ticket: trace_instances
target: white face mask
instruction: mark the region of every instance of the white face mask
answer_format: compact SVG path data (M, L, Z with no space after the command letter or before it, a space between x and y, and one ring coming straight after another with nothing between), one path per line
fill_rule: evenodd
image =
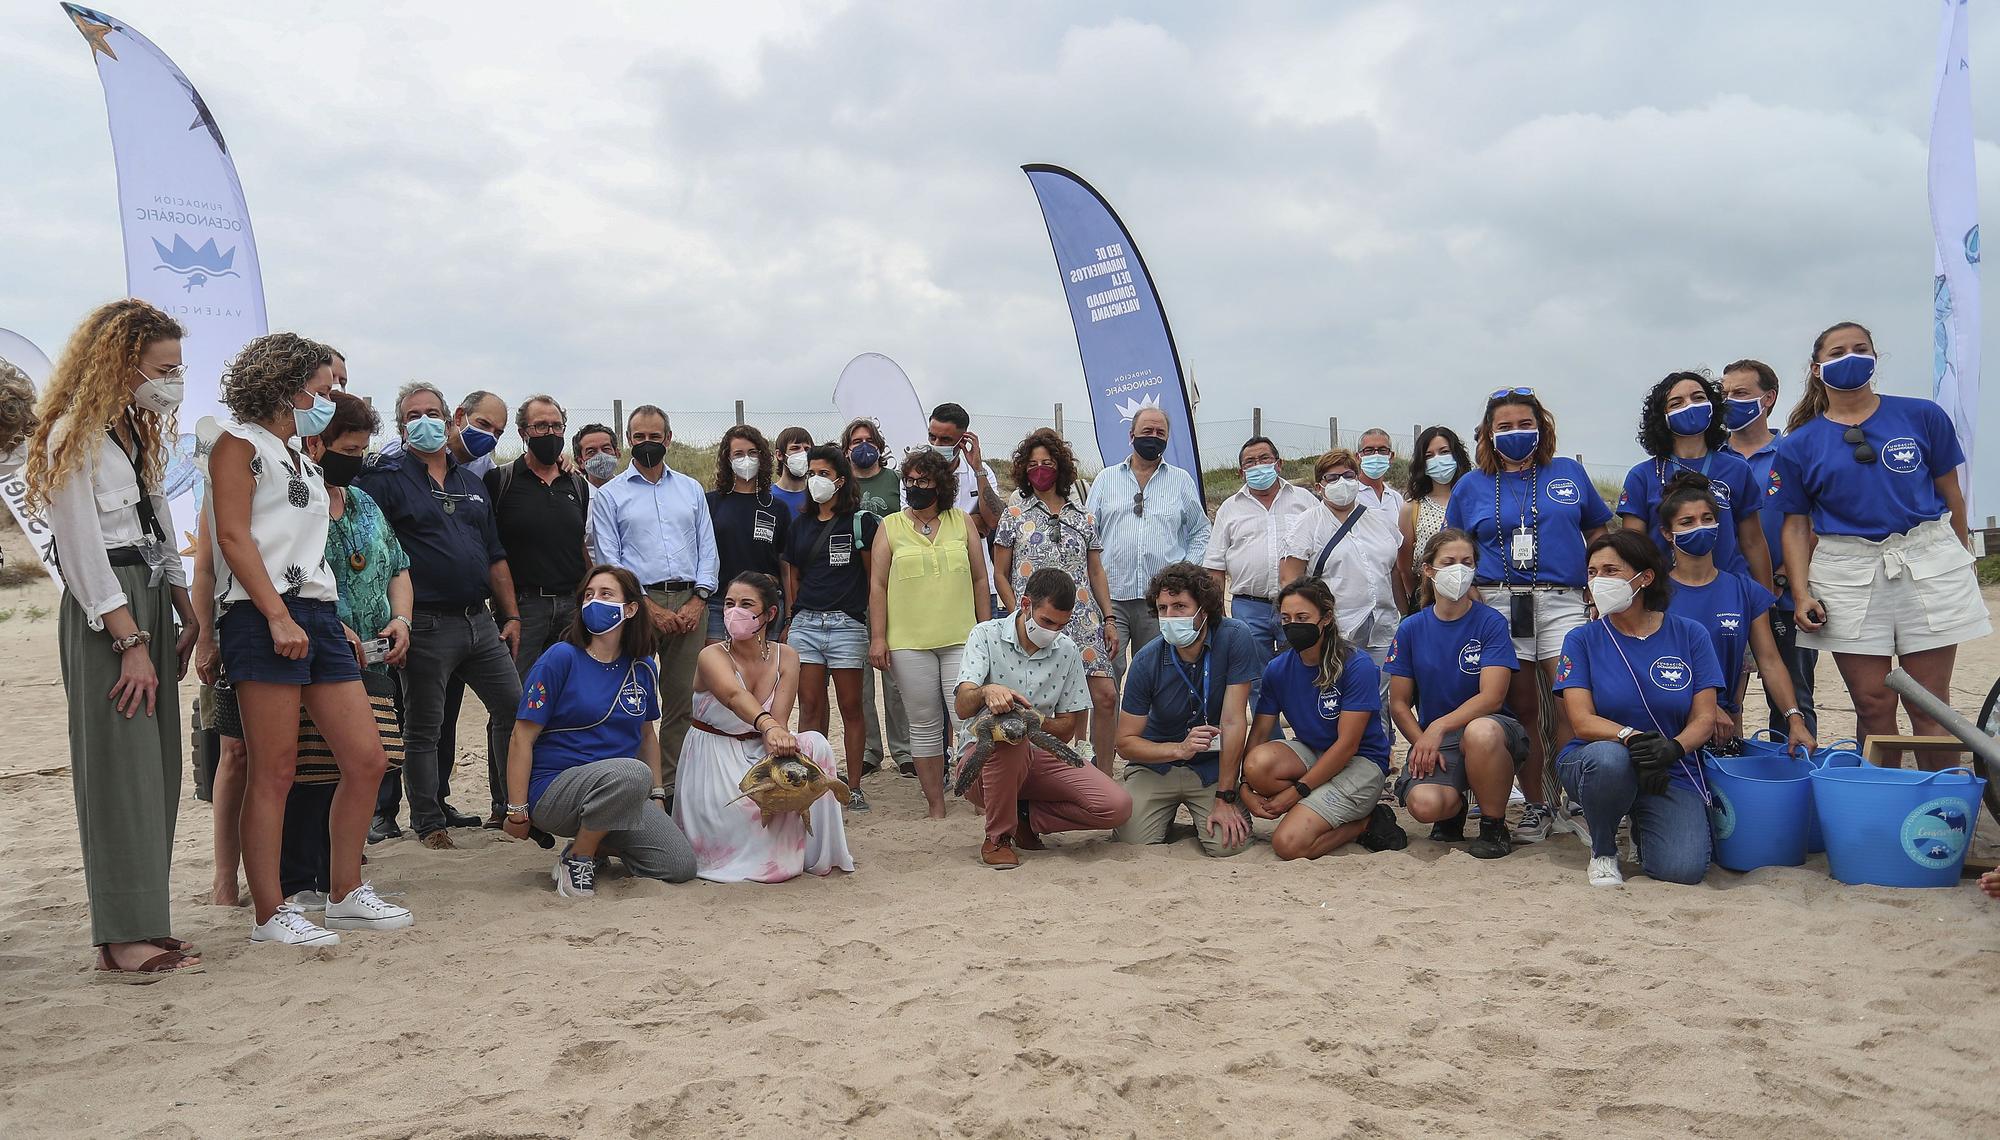
M808 453L804 451L790 452L786 457L786 467L789 474L796 478L803 477L806 473L808 465Z
M183 401L185 382L178 378L162 377L148 380L133 391L133 400L139 407L163 416L173 413Z
M1029 616L1024 615L1022 621L1028 639L1038 650L1047 648L1061 634L1061 630L1049 630Z
M1608 618L1629 609L1637 595L1633 581L1609 576L1599 576L1589 580L1589 592L1600 616Z
M837 490L837 485L834 480L822 475L815 474L807 480L807 489L812 500L816 503L824 503L833 498Z
M1475 574L1475 567L1467 564L1455 564L1438 568L1433 573L1433 585L1439 595L1449 600L1456 601L1466 596L1472 586Z
M756 455L744 455L730 459L730 467L736 478L747 481L755 481L761 463Z
M1358 481L1352 478L1338 478L1323 484L1323 495L1326 501L1335 508L1345 509L1353 504L1358 497L1359 485Z

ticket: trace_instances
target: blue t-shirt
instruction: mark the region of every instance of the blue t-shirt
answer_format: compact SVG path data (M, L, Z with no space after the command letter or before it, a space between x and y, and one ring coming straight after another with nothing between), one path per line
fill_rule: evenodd
M1648 638L1636 639L1614 630L1607 620L1590 621L1566 634L1554 685L1556 692L1577 688L1590 690L1597 715L1644 732L1676 736L1686 727L1695 694L1703 689L1723 690L1724 679L1707 631L1686 618L1666 613L1661 628ZM1689 787L1695 786L1682 766L1676 766L1673 779ZM1574 737L1565 747L1565 752L1584 743Z
M806 490L789 491L775 484L770 487L771 498L783 504L785 516L789 519L799 517L809 499Z
M1451 622L1440 619L1430 606L1401 621L1384 666L1389 676L1412 678L1416 692L1415 710L1419 723L1427 727L1433 720L1451 713L1479 693L1482 669L1501 665L1513 670L1520 666L1506 619L1490 606L1475 602L1467 612Z
M1586 565L1584 532L1604 526L1613 516L1582 466L1570 458L1558 457L1546 466L1519 472L1502 472L1497 478L1498 521L1496 526L1496 478L1475 467L1463 474L1454 486L1446 510L1446 526L1468 530L1478 543L1477 579L1482 582L1547 583L1576 587L1584 586ZM1513 567L1509 561L1514 533L1524 522L1538 533L1538 558L1533 571Z
M1758 514L1772 562L1775 579L1783 586L1784 566L1782 535L1785 514L1775 503L1779 482L1774 476L1780 434L1774 433L1774 438L1763 447L1751 455L1743 457L1751 472L1753 492L1763 505ZM1778 593L1778 607L1785 610L1793 609L1789 587L1785 586Z
M1853 458L1854 445L1842 439L1848 427L1821 416L1781 438L1774 474L1776 504L1785 514L1809 514L1816 534L1843 535L1878 541L1943 516L1947 508L1934 480L1954 472L1965 458L1949 418L1933 400L1882 394L1878 409L1860 427L1865 441L1876 451L1876 462L1863 464Z
M1299 741L1316 753L1324 753L1338 738L1340 717L1343 712L1367 712L1377 714L1369 717L1357 751L1388 772L1391 748L1382 725L1379 670L1364 651L1352 648L1334 689L1321 691L1316 684L1320 667L1303 662L1296 651L1289 651L1270 662L1265 669L1256 709L1258 716L1282 714Z
M526 677L517 718L543 726L534 744L529 794L531 808L554 778L571 767L609 758L638 757L643 725L660 719L657 673L652 659L622 657L608 664L597 660L572 643L563 640L547 648Z
M1725 570L1748 574L1748 562L1738 542L1737 527L1742 516L1761 512L1762 500L1748 463L1733 453L1722 449L1692 461L1678 458L1648 459L1634 466L1628 473L1615 513L1639 519L1663 554L1671 560L1675 548L1659 531L1658 509L1664 495L1664 485L1685 471L1706 476L1718 506L1718 540L1713 556L1716 565Z
M1771 610L1776 597L1748 575L1722 572L1704 586L1689 586L1677 580L1671 582L1672 592L1667 613L1687 618L1709 632L1724 684L1717 703L1732 715L1740 709L1735 699L1737 677L1741 676L1749 644L1750 631L1756 619Z
M1227 686L1257 681L1270 655L1245 623L1226 617L1215 626L1199 659L1191 665L1161 638L1148 643L1135 654L1127 672L1121 706L1123 712L1146 717L1142 738L1155 742L1180 742L1191 728L1201 725L1220 726ZM1186 763L1208 785L1219 778L1220 752L1204 752Z

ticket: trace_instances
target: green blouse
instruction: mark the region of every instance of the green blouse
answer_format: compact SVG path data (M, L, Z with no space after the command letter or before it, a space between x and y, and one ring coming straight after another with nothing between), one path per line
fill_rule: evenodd
M325 555L333 570L338 590L337 612L341 621L365 642L374 639L388 624L393 613L387 589L392 579L409 568L409 561L379 506L361 489L351 486L345 488L346 506L340 518L330 520ZM370 665L370 669L386 673L386 665Z

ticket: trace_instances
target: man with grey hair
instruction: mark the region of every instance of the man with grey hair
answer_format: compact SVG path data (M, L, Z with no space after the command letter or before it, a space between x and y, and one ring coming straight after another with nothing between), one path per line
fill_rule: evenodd
M577 472L564 470L561 463L567 427L565 410L553 396L539 393L524 400L515 412L514 423L525 452L511 463L495 468L484 476L520 602L521 642L514 662L522 681L545 649L565 637L577 614L577 590L589 565L585 545L590 486Z
M447 424L447 446L453 460L475 478L483 478L494 466L493 452L505 427L508 413L505 401L495 393L476 389L461 400ZM442 391L427 381L410 381L399 390L397 400L398 408L412 392L427 391L433 394L441 407L447 405ZM385 444L380 453L384 459L402 454L404 442L400 437Z
M405 386L396 403L396 421L401 449L378 456L361 472L356 484L379 505L409 559L414 605L408 656L403 670L406 761L403 771L413 825L425 847L452 849L440 780L453 758L439 748L450 681L457 677L478 695L488 710L488 785L496 816L505 800L506 755L522 686L512 663L520 638L514 583L486 485L455 457L448 445L445 404L435 386L419 382Z
M643 405L630 412L626 428L631 467L596 490L589 505L590 533L595 561L621 566L634 574L646 594L646 612L658 632L659 686L663 790L671 807L680 750L692 719L692 694L697 658L706 641L708 599L719 590L719 555L705 491L700 483L665 466L672 437L667 415L659 406Z

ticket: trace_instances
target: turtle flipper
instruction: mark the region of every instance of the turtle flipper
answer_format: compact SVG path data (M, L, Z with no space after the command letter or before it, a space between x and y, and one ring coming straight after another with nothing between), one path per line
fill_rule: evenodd
M802 823L806 835L809 836L813 835L813 829L810 820L810 807L799 810L797 813Z
M767 780L757 784L746 790L723 805L727 807L731 804L756 795L773 791L778 789L779 785L773 781Z
M1056 737L1038 728L1029 734L1028 740L1073 767L1083 767L1087 763L1070 745Z
M990 736L975 737L974 746L966 757L961 760L960 769L953 784L953 793L963 798L976 779L980 771L991 752L993 746Z

